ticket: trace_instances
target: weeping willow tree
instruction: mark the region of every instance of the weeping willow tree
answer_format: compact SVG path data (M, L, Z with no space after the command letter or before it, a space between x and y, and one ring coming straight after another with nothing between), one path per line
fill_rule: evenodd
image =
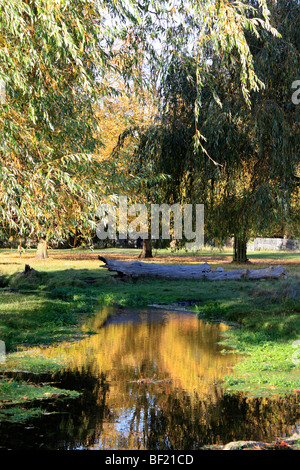
M256 9L247 2L239 2L192 0L188 2L178 1L175 8L171 2L148 0L137 2L133 0L115 2L111 0L0 0L0 79L5 85L5 101L0 108L0 160L1 164L0 183L2 229L7 235L16 234L20 236L35 234L42 237L64 238L68 233L91 234L91 220L100 201L117 192L131 192L134 178L124 179L126 174L115 159L101 159L101 135L94 107L106 96L119 93L112 83L107 82L111 69L127 82L141 84L144 80L137 67L142 49L151 76L160 83L165 83L170 64L176 58L180 59L188 52L194 59L196 98L194 103L196 119L200 110L201 89L210 72L204 61L204 52L211 49L218 60L238 60L238 87L245 102L249 102L251 90L258 90L262 83L256 74L246 33L256 34L261 29L271 34L277 34L270 24L270 14L265 0L259 0L260 18L256 18ZM198 146L202 149L201 130L196 126L194 134Z
M135 67L131 42L122 47L128 35L124 23L129 14L124 2L100 2L92 0L25 0L0 0L0 78L5 88L5 98L0 106L0 196L1 228L6 236L47 238L59 241L80 233L87 240L96 232L93 223L98 203L114 194L125 182L116 162L104 160L101 155L102 140L95 108L106 97L118 94L118 89L105 79L111 72L120 77L126 74L128 78ZM119 24L118 28L107 22L107 16L118 18ZM121 55L122 67L117 63Z
M214 86L211 80L211 72L208 60L212 54L219 63L235 60L238 77L237 85L244 102L249 105L251 90L259 90L263 83L256 74L252 57L248 42L247 35L259 35L261 28L272 35L277 35L277 31L271 26L269 10L265 1L259 1L255 6L245 2L211 2L199 1L178 2L176 8L168 2L162 2L159 6L154 2L144 3L143 25L146 39L160 42L160 47L146 48L145 53L151 78L157 84L160 113L153 125L149 126L147 130L141 130L139 143L130 163L137 173L146 165L151 164L154 172L170 174L172 181L166 179L164 184L158 187L152 186L140 187L140 192L149 204L163 202L182 202L190 198L192 182L195 176L195 168L198 167L199 153L203 151L204 159L210 158L204 145L204 135L199 125L202 106L202 87L209 82ZM144 242L146 255L151 257L150 240ZM256 17L256 6L260 9L259 18Z
M257 75L264 81L264 87L257 91L251 93L251 107L247 107L238 90L236 69L229 61L216 87L219 104L214 100L211 94L204 100L201 115L202 128L208 142L207 150L217 164L209 165L204 162L200 169L199 190L204 194L207 201L208 231L220 241L227 236L234 236L234 261L247 262L246 244L251 236L271 232L279 221L291 235L298 235L293 228L298 227L295 206L299 208L299 199L297 199L297 174L299 170L299 108L292 101L292 85L299 69L299 32L300 8L299 3L281 0L272 7L272 17L281 37L267 36L264 30L259 38L252 37L249 41ZM212 75L222 68L220 62L212 65Z
M228 237L234 237L234 262L247 262L247 242L252 235L270 233L278 222L286 227L296 227L297 211L299 204L297 189L297 173L299 169L299 151L297 147L299 140L299 108L292 101L292 84L295 80L299 65L299 5L295 2L281 0L271 6L273 25L280 34L274 34L265 28L259 28L254 35L250 27L246 32L244 38L249 48L249 54L258 86L254 86L248 91L243 88L243 63L238 46L232 48L229 54L220 54L220 50L212 40L203 45L202 58L185 48L185 55L174 55L161 85L160 119L144 133L137 155L141 162L151 158L157 171L163 171L171 176L161 188L160 194L164 202L205 203L206 235L221 244ZM247 17L258 25L263 16L258 3L257 10L248 10ZM258 20L253 16L258 13Z

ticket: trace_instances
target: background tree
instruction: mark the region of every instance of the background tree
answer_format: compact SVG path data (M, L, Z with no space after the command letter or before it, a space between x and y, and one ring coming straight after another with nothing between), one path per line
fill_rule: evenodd
M169 74L165 77L164 84L159 90L159 114L150 126L141 130L138 146L132 156L132 164L138 174L146 165L150 165L154 174L162 176L159 180L150 182L141 189L146 205L167 203L171 205L177 203L182 204L191 201L190 186L194 168L194 159L195 155L191 147L191 143L195 134L194 117L194 105L196 97L196 91L189 81L187 71L183 65L183 58L174 59L169 69ZM144 240L142 257L152 257L151 238Z
M206 235L221 244L229 236L235 237L234 261L247 262L246 248L249 237L258 233L263 234L279 221L286 226L295 222L296 192L296 174L299 164L298 135L299 109L291 102L291 85L295 78L299 63L299 44L298 37L299 5L283 0L272 7L275 25L283 36L279 37L262 29L259 36L246 34L256 76L265 84L258 89L252 89L247 100L240 85L242 70L238 51L233 50L231 56L220 57L210 42L203 52L203 73L201 91L198 86L199 77L194 55L174 57L161 89L161 119L147 131L141 144L140 151L141 160L151 158L160 170L172 175L161 190L168 202L205 203Z
M199 111L199 92L208 71L203 62L203 51L210 47L220 59L233 57L234 51L240 62L239 86L244 97L248 101L250 89L257 89L260 83L256 75L245 32L257 30L258 20L250 14L252 7L246 2L205 2L199 1L179 2L176 9L164 1L159 3L149 0L143 2L71 0L9 0L0 2L0 79L4 81L6 89L6 103L1 107L0 124L1 135L0 150L1 167L0 182L2 228L10 234L44 236L59 240L69 234L77 236L78 230L88 238L92 226L91 222L97 203L117 191L128 190L128 182L124 180L124 173L113 159L93 158L100 153L101 141L94 106L103 98L119 92L113 85L105 80L112 70L128 82L142 83L143 79L139 74L140 44L144 45L143 50L151 76L163 83L173 58L185 55L187 48L193 51L197 96L195 104L196 116ZM269 14L265 0L260 0L262 28L270 30ZM198 145L202 143L198 129L195 134Z
M281 38L268 35L263 31L260 38L251 37L249 43L255 65L256 74L263 79L264 85L263 89L251 92L251 107L247 107L238 90L236 70L229 62L217 87L220 107L211 95L204 105L201 114L203 132L208 142L207 149L218 165L202 165L199 182L206 182L205 188L201 183L199 188L210 202L208 208L209 232L220 241L228 236L234 236L235 240L234 261L247 262L246 246L250 236L267 233L279 220L286 228L294 218L292 205L296 192L296 175L299 165L299 149L297 145L299 138L299 109L291 102L291 85L295 78L299 65L299 37L298 24L300 17L300 9L298 3L280 0L272 9L275 26L281 34ZM217 73L221 66L217 62L212 68L212 73Z

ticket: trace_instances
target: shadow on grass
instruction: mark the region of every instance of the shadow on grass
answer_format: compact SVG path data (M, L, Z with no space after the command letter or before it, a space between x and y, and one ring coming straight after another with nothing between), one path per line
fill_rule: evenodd
M91 272L87 278L87 270L76 270L71 269L63 271L42 272L32 271L27 274L17 273L7 278L7 286L17 289L13 292L5 291L0 292L1 309L0 314L0 337L5 343L8 352L13 351L20 346L48 345L59 341L82 337L87 333L82 331L81 327L85 319L92 315L99 304L99 285L97 289L92 285Z

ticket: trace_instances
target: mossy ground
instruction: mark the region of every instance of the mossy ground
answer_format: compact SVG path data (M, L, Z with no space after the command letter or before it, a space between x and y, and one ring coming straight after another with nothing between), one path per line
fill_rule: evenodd
M251 394L282 393L300 389L299 367L295 355L294 341L300 338L300 253L282 252L262 252L249 254L253 269L280 264L287 270L287 278L279 280L244 280L212 282L208 281L186 280L142 279L136 281L117 278L105 269L99 268L102 264L98 259L98 253L82 250L50 250L48 259L43 261L35 260L35 251L27 251L20 257L18 252L11 250L0 250L0 277L2 288L0 292L0 339L5 343L7 355L1 370L55 371L65 365L69 358L59 356L49 359L40 347L76 340L94 332L85 327L85 323L101 305L119 305L125 307L138 307L156 303L167 304L188 300L192 301L195 314L210 321L219 319L237 323L240 327L232 329L224 340L242 354L244 358L236 367L234 376L224 378L228 390L243 390ZM214 268L221 266L226 270L242 268L231 263L232 255L229 251L205 251L195 254L160 250L150 262L187 263L208 262ZM104 256L125 259L136 259L139 252L135 250L105 250ZM23 274L25 263L35 269L28 274ZM8 401L10 393L6 390Z

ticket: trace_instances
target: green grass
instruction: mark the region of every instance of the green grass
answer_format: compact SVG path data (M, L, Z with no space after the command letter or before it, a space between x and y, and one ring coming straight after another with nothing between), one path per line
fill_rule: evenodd
M0 292L0 302L1 306L0 317L0 326L1 338L6 344L8 352L15 351L17 347L22 346L49 345L67 339L79 339L88 332L81 327L85 319L93 314L99 303L99 284L92 288L84 281L85 271L69 269L60 271L55 269L51 271L37 272L23 276L18 272L7 277L7 286L19 290L15 292Z
M66 390L47 385L37 386L24 381L6 380L2 380L0 383L0 422L3 421L17 423L24 422L30 418L39 417L43 412L42 407L38 406L26 408L26 405L31 402L40 402L46 400L55 400L62 397L75 398L79 396L79 393L75 391Z
M196 305L194 309L198 317L210 320L218 320L237 321L241 327L232 329L224 334L226 338L223 343L233 348L234 352L240 353L243 359L234 367L234 374L225 378L225 385L228 391L242 391L252 396L260 396L289 393L300 390L300 372L297 353L300 349L295 341L300 339L300 276L292 271L287 279L276 281L262 281L256 282L251 286L245 284L240 292L234 289L236 297L234 301L224 296L218 301L208 302L203 305Z
M5 342L8 354L3 370L55 371L65 365L69 358L59 356L49 359L39 347L58 344L63 341L74 341L94 332L85 326L100 305L117 305L125 307L144 307L150 304L168 305L174 302L190 300L196 303L192 308L196 315L209 321L219 320L238 323L239 327L230 329L226 342L243 355L232 376L225 378L225 384L229 391L242 390L249 394L283 393L300 389L299 370L292 361L294 341L300 338L300 253L261 252L249 254L253 261L253 268L265 267L267 262L277 264L290 263L285 265L288 274L287 279L275 280L231 280L212 282L205 280L180 280L146 279L134 280L117 278L105 269L100 269L97 253L84 255L82 250L51 251L49 260L39 262L34 260L33 254L29 252L20 260L14 252L0 251L0 263L2 267L1 286L18 289L14 292L0 292L0 339ZM237 269L236 265L231 264L231 255L229 251L201 251L203 260L226 269ZM198 261L197 254L172 253L168 250L159 251L160 259L154 257L153 262L168 262L177 263ZM105 255L112 253L137 255L137 250L106 250ZM28 275L22 274L26 261L36 269ZM33 391L39 393L36 386ZM106 319L105 312L102 322Z
M80 301L72 299L65 300L57 299L54 296L50 298L42 292L40 295L34 294L15 293L17 294L0 294L1 309L0 318L1 339L5 341L8 352L13 351L19 346L33 346L37 344L46 345L72 337L76 338L82 336L83 332L78 327L79 323L84 315L93 311L96 304L91 301L89 297Z
M47 385L42 386L38 386L31 384L29 386L27 382L8 380L10 381L4 381L1 383L0 394L0 406L6 405L4 404L8 402L11 404L23 404L30 400L43 400L51 398L55 398L66 395L75 397L80 394L77 392L71 392L63 389L59 389L55 387Z

